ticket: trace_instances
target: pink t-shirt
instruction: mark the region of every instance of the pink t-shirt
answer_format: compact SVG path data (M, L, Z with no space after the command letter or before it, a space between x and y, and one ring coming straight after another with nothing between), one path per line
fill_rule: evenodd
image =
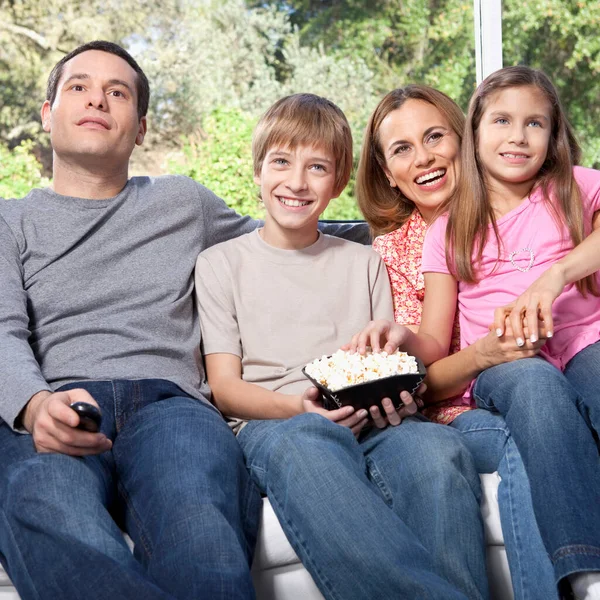
M512 301L554 263L574 248L567 228L558 226L540 191L536 190L517 207L496 221L502 243L498 259L498 248L492 226L489 225L488 239L483 251L481 264L476 274L479 282L475 284L459 282L458 303L460 319L461 347L466 347L488 333L488 327L492 324L494 309ZM585 299L573 284L567 286L553 304L554 336L543 346L542 355L558 368L564 369L569 360L581 350L600 339L600 298L589 294ZM447 214L436 220L428 229L423 250L422 272L449 273L446 261L445 238L447 219ZM591 232L593 214L600 209L600 171L575 166L574 175L581 191L584 209L584 227L586 236ZM600 284L599 272L595 277Z

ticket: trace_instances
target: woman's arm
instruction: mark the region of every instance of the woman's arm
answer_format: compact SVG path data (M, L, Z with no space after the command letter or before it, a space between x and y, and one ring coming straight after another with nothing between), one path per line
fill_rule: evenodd
M495 332L490 332L471 345L456 353L435 362L428 367L425 381L427 389L423 397L426 404L433 404L462 394L476 377L487 368L515 360L532 357L537 354L545 342L545 338L539 339L534 343L528 341L521 347L517 346L509 325L505 336L498 338Z
M353 336L352 340L343 348L354 352L365 353L368 345L374 352L385 351L389 353L399 349L419 358L426 366L447 355L451 338L456 302L456 282L452 276L438 273L427 273L425 277L427 291L423 309L423 319L417 332L414 325L399 325L387 320L372 321L361 331Z

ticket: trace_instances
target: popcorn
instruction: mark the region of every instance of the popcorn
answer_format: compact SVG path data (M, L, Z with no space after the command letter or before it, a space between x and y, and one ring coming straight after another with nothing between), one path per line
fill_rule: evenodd
M385 352L375 353L368 351L365 355L339 350L330 356L324 356L309 363L305 368L306 373L331 391L335 391L361 383L399 374L418 373L418 367L416 359L404 352L396 351L389 355Z

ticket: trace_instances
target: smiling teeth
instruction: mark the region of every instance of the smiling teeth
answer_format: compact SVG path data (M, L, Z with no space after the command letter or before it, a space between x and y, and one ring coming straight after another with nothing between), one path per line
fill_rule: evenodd
M278 197L279 201L286 206L295 207L305 206L309 204L309 202L307 201L303 201Z
M417 184L425 184L430 181L438 178L442 176L446 173L446 169L439 169L419 177L416 180Z
M526 158L526 155L522 154L503 153L502 156L512 158Z

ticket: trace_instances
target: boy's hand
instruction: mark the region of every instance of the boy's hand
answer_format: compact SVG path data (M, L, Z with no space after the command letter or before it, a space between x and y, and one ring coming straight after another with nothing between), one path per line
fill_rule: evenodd
M399 395L404 405L397 412L390 398L385 398L381 401L385 410L385 415L382 415L380 410L377 405L370 407L369 411L376 427L383 429L389 425L394 426L400 425L403 419L416 413L418 409L417 405L412 396L406 390ZM426 389L426 385L422 383L417 392L419 395L424 393Z
M36 450L41 453L48 453L53 452L76 456L99 454L108 450L112 447L112 443L103 433L93 433L82 430L76 428L79 423L79 416L69 405L78 401L86 402L97 407L97 403L87 391L82 389L75 389L63 392L40 392L32 397L24 410L23 417L23 427L32 434Z
M365 354L367 346L370 346L373 352L379 352L382 350L390 354L399 348L407 339L412 334L411 330L406 327L387 320L370 321L367 326L360 332L353 336L351 342L342 348L343 350Z
M340 425L350 428L356 437L367 423L368 414L364 408L356 412L352 406L345 406L341 408L333 410L326 410L319 399L319 392L317 388L313 387L309 387L301 396L302 404L304 412L312 412L320 414L326 418Z

